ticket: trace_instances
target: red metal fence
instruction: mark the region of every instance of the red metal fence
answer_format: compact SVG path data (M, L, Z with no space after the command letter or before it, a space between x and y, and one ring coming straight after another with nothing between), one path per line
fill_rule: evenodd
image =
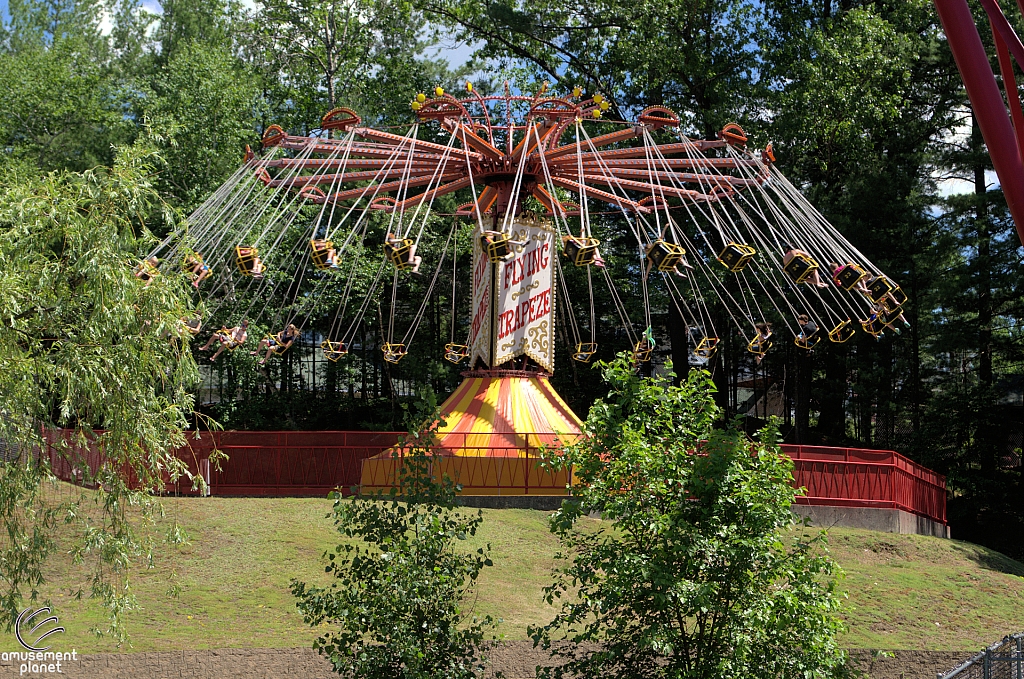
M204 475L214 495L255 496L323 496L337 487L345 491L360 483L364 460L379 455L396 444L402 434L397 432L293 431L251 432L231 431L207 434L177 452L193 471ZM793 459L795 484L806 488L806 495L796 499L798 504L899 509L946 524L946 478L893 451L783 445L782 450ZM456 471L465 494L481 495L530 494L564 494L565 479L547 479L535 469L538 449L531 445L528 458L511 457L511 450L491 451L465 441L460 452L476 462L461 465ZM48 452L53 469L60 478L80 483L83 476L74 471L86 463L94 470L103 459L95 449L68 455L51 448ZM387 464L392 460L368 461L368 487L388 485L395 471ZM220 471L210 468L207 458L215 443L227 456ZM170 492L192 493L185 481L166 488ZM52 442L61 434L51 434Z

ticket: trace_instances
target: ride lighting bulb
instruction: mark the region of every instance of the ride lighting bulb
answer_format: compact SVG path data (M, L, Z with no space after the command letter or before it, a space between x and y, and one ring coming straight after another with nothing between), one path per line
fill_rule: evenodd
M418 95L417 93L416 101L420 103L423 103L426 99L426 95L423 93L419 93Z
M473 90L473 85L471 82L467 81L465 85L467 93L468 92L472 92Z
M604 111L608 110L610 107L610 105L608 101L601 101L599 105L601 110Z
M441 86L437 86L434 91L436 96L440 97L444 95L444 90Z
M600 118L601 116L601 111L598 109L594 109L591 115L595 118Z
M572 95L574 98L578 98L582 95L582 91L581 87L577 86L575 86L572 91Z
M599 104L603 101L603 96L600 94L594 94L592 98L594 102L594 103Z
M422 107L421 103L418 101L413 101L411 105L412 109L412 110L417 111Z

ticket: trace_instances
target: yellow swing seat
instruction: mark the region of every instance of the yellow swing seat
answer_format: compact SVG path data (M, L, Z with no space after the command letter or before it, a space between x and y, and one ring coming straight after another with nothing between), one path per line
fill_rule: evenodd
M399 270L404 270L410 267L409 256L410 251L413 245L413 240L407 238L402 240L399 245L394 245L389 242L385 242L383 246L387 259Z
M729 242L718 255L717 259L731 272L739 272L743 270L756 253L755 249L749 245Z
M756 335L748 343L746 350L750 353L761 357L765 356L768 350L772 347L772 343L770 339L763 339Z
M662 239L657 239L645 248L646 258L653 268L660 272L672 272L680 262L686 253L682 247L674 243L670 243Z
M258 248L251 246L235 246L236 258L236 264L241 274L247 276L252 276L254 272L255 262L259 255Z
M804 282L819 268L817 263L811 257L797 253L788 263L784 265L784 271L795 283L799 284Z
M868 273L860 266L851 262L846 264L834 279L842 288L848 291L853 291L861 280L868 276Z
M572 261L575 266L587 266L593 264L595 259L600 241L594 238L581 238L573 237L564 240L563 250L564 254Z
M794 344L798 347L805 350L810 351L820 342L821 338L816 331L808 337L799 337L794 338Z
M877 276L868 286L868 296L874 303L883 303L887 296L895 290L897 286L885 276Z
M636 363L646 363L651 361L653 350L653 346L646 340L640 340L635 345L633 351L633 361Z
M596 353L598 347L597 343L590 342L588 343L578 343L575 348L571 356L572 360L583 363L589 363L590 361Z
M221 338L221 342L227 342L226 351L233 351L244 343L235 341L231 336L231 329L222 325L221 329L214 333L217 337Z
M407 355L407 350L405 345L401 343L385 343L382 347L383 357L386 362L397 364L401 359Z
M908 296L903 292L899 285L893 283L893 287L889 294L882 299L881 303L890 316L898 316L902 309L902 305L908 300Z
M333 247L333 241L322 239L311 239L310 243L311 249L311 257L314 267L321 270L331 268L331 262L327 260L329 252Z
M877 338L882 335L886 326L885 320L880 316L878 316L873 319L863 320L860 323L865 332Z
M495 237L481 236L481 240L482 246L489 259L490 263L499 263L507 260L514 254L511 248L509 236L505 234Z
M706 359L709 359L713 357L717 350L717 346L719 342L719 338L715 337L703 337L699 343L698 343L693 352L695 356Z
M333 362L337 362L340 358L348 353L348 348L346 344L342 342L333 342L329 340L324 340L320 345L323 349L324 357Z
M445 350L444 359L454 364L458 364L469 356L469 347L465 345L453 343L449 343L445 345Z
M272 340L274 344L270 348L272 354L276 356L281 355L286 352L288 347L283 346L285 343L282 337L282 333L281 332L274 334L268 333L263 337L267 340Z
M828 333L829 340L834 343L844 343L853 337L855 333L851 320L847 319L840 323L831 330Z

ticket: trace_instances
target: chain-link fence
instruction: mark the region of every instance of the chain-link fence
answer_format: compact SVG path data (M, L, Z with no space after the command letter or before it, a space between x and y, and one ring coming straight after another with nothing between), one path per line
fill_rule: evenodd
M938 679L1004 679L1024 679L1024 633L1020 633L1005 637L955 668L945 673L938 673Z

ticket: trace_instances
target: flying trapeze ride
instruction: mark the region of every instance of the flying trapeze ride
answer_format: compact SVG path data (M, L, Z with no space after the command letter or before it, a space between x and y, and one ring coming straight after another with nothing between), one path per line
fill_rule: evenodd
M753 152L741 127L728 124L713 141L684 137L678 116L668 108L652 105L630 123L604 120L610 103L598 93L584 97L579 87L564 96L549 95L546 85L534 95L481 95L467 82L465 94L457 98L440 87L411 101L417 120L404 135L366 127L354 111L340 107L325 114L315 135L294 137L273 124L263 133L263 155L247 152L244 164L188 219L188 231L165 239L135 270L140 279L152 281L162 261L180 264L212 303L210 315L215 318L222 302L243 289L254 302L238 318L228 319L203 348L220 343L217 355L245 344L247 321L273 311L258 306L284 284L292 301L276 320L282 331L263 337L257 350L268 357L288 350L313 315L317 290L340 289L340 301L321 347L328 360L345 357L376 293L391 273L392 316L381 320L383 359L396 364L407 354L449 251L454 267L457 228L451 227L422 303L405 333L396 333L393 309L400 276L420 273L423 258L417 253L436 199L448 193L468 198L455 213L474 223L471 320L467 339L457 342L454 333L443 354L452 363L495 369L525 355L550 374L554 367L555 309L560 300L574 361L589 362L596 352L593 277L605 280L636 363L649 362L654 348L647 283L658 278L690 329L692 356L705 362L715 354L720 339L709 308L712 299L725 311L759 364L779 334L766 318L780 319L797 347L810 351L822 341L846 343L859 328L873 337L908 326L901 310L907 298L898 285L852 246L775 167L772 147ZM645 319L634 326L601 254L601 242L591 233L591 216L615 213L635 244ZM576 320L561 268L583 267L590 291L589 328ZM368 243L369 214L388 218L384 242ZM356 272L361 261L375 271L368 290L356 296ZM419 138L427 123L445 144ZM315 280L313 294L299 292L307 273ZM185 318L189 333L198 335L203 321ZM541 206L530 216L524 208L531 197Z

